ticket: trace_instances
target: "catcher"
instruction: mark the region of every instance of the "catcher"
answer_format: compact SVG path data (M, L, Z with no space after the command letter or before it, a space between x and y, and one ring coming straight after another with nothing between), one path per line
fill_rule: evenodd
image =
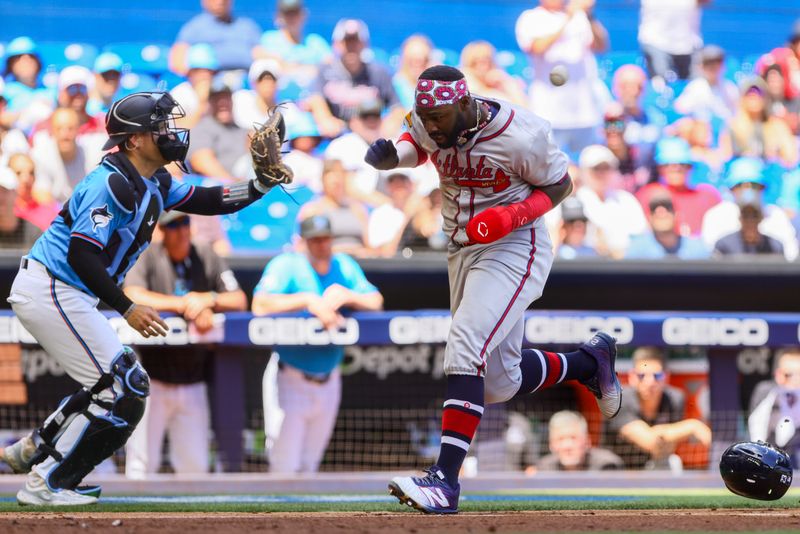
M82 388L63 400L55 412L33 433L1 451L0 456L16 473L29 473L25 485L16 495L20 505L82 505L97 502L99 487L78 487L91 470L126 442L142 416L150 380L131 349L122 345L114 329L96 308L100 300L115 310L143 337L164 336L169 328L154 309L132 302L119 287L126 274L149 244L160 212L177 208L185 212L206 215L232 213L252 204L277 184L291 183L293 173L281 163L280 148L285 132L281 115L276 109L258 129L250 142L256 179L224 187L196 187L175 181L163 167L173 161L185 169L184 161L189 145L189 130L175 127L175 120L184 116L183 110L167 92L140 92L115 101L105 119L109 138L103 149L119 148L117 152L106 155L96 169L80 182L53 223L23 258L8 299L19 321Z

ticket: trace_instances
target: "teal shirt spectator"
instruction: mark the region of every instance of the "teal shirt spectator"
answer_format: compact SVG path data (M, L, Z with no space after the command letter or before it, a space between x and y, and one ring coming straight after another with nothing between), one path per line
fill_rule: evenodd
M261 45L266 51L279 57L283 62L307 65L318 65L328 61L332 56L332 49L328 42L318 34L312 33L306 35L300 43L295 43L288 39L282 30L271 30L263 33L261 37Z
M207 43L214 49L221 70L248 69L252 62L252 50L259 42L261 29L256 22L249 18L235 16L228 22L216 18L211 14L204 12L192 18L181 28L175 42L191 44Z
M671 257L675 257L685 260L701 260L710 258L710 252L701 239L692 237L680 236L677 249L673 251L668 251L657 241L652 233L642 234L643 235L632 236L630 243L625 255L625 259L638 259L653 260Z
M414 108L415 102L415 96L416 86L411 84L402 76L398 73L396 73L391 80L393 85L401 106L406 110L410 110Z
M352 291L362 294L377 292L377 288L368 281L362 269L354 259L344 254L333 254L328 274L321 275L316 272L305 255L299 253L291 252L278 255L268 263L263 272L261 279L255 289L255 294L286 294L311 293L321 296L328 287L338 284ZM344 355L344 348L340 346L314 346L298 347L282 346L276 348L282 362L310 374L329 374L342 362Z

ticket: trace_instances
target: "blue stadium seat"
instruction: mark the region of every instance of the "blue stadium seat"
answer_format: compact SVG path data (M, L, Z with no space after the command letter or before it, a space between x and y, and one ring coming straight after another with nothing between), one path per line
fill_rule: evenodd
M635 64L644 68L644 59L639 51L618 51L614 52L610 52L597 57L599 78L610 86L615 70L621 66L627 64Z
M128 72L122 75L119 94L119 98L133 93L143 91L153 91L157 90L157 82L154 77L144 73L132 72Z
M314 194L308 188L288 186L286 190L276 187L260 201L238 212L223 216L222 224L227 233L233 248L237 253L259 253L279 251L291 242L291 238L295 231L296 218L301 205L308 201Z
M529 81L532 79L533 70L528 57L524 52L517 50L499 50L496 55L496 60L497 64L513 76L517 76Z
M98 49L93 45L85 43L65 42L42 42L37 44L37 50L40 55L45 71L49 68L61 71L65 67L71 65L79 65L91 69L98 54Z
M128 64L132 72L160 75L168 71L168 67L169 47L163 45L146 42L132 42L130 43L117 43L106 46L103 51L113 52L120 56L124 63Z
M432 63L441 63L449 66L458 67L460 62L460 52L453 49L445 48L438 48L433 51L432 58Z
M158 76L158 83L160 89L169 91L173 89L178 85L186 80L186 78L177 74L167 71Z
M370 47L366 52L365 56L367 60L380 64L384 66L389 67L390 63L390 57L389 53L385 50L381 48L375 47Z

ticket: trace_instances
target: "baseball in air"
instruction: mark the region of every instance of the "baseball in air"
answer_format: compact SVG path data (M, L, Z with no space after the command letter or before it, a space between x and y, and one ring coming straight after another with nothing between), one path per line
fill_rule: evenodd
M549 78L550 82L555 86L561 86L567 82L568 76L567 68L563 65L557 65L550 70Z

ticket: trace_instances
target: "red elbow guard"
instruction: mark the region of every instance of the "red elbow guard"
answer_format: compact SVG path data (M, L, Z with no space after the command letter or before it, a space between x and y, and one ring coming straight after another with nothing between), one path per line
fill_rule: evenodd
M503 237L515 229L529 223L552 209L553 203L549 196L540 189L535 189L527 199L507 206L493 207L485 210L469 221L466 227L467 238L472 242L484 244L493 242Z

